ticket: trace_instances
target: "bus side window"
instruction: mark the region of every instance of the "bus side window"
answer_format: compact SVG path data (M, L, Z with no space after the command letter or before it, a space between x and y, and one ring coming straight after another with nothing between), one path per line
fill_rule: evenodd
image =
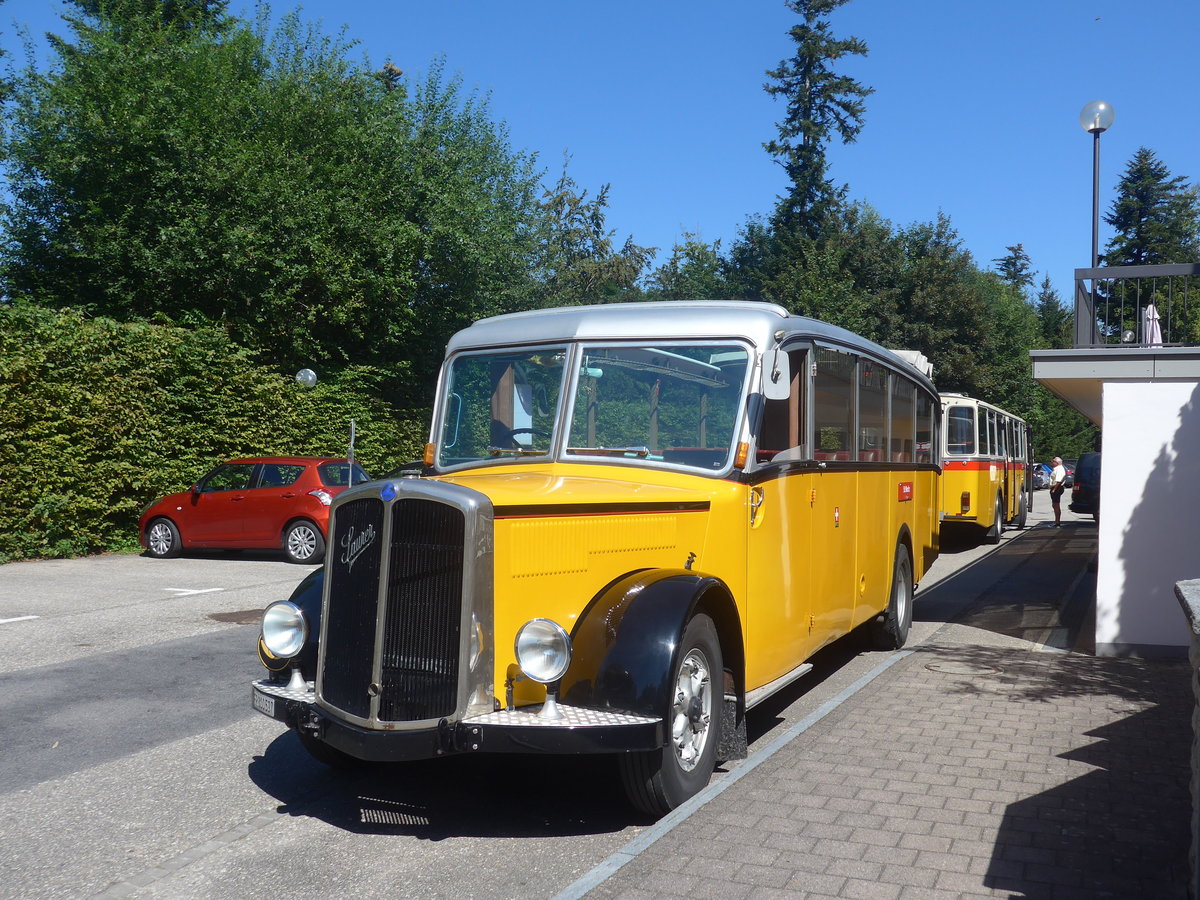
M888 442L888 407L889 373L887 369L865 358L860 358L858 383L859 427L858 458L864 461L883 461Z
M856 364L855 356L820 346L816 351L816 371L813 397L815 458L819 460L849 460L854 458L854 448L850 438L853 432Z
M808 458L805 412L805 381L807 356L805 350L789 351L788 358L791 375L791 387L789 399L783 400L765 400L763 417L756 444L758 462L781 462Z
M936 426L938 407L930 396L923 391L918 390L916 408L916 462L926 464L940 460L940 456L935 458L935 441L939 439Z
M914 416L914 385L898 374L892 377L893 386L891 398L890 432L891 436L890 461L904 463L913 462Z

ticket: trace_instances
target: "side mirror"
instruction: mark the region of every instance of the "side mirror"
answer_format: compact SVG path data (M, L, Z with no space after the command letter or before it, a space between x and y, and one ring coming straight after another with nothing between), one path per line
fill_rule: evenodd
M791 394L791 378L788 354L778 346L763 354L762 391L767 400L786 400Z

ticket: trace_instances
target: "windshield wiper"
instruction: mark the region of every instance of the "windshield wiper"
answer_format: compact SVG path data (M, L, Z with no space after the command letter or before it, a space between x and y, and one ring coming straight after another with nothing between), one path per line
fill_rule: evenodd
M486 448L491 457L497 457L505 455L518 456L546 456L550 452L547 450L520 448L504 448L492 446Z
M640 445L639 446L617 447L568 447L567 452L572 454L585 455L600 455L604 456L621 455L631 455L640 458L646 458L651 454L648 446Z

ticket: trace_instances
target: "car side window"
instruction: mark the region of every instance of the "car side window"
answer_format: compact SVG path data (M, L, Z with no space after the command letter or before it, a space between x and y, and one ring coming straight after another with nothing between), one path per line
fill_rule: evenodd
M255 466L248 464L230 464L219 467L203 479L199 486L200 493L219 492L244 489L248 487Z
M263 464L258 487L283 487L288 486L296 482L304 470L304 466L300 465L276 464Z

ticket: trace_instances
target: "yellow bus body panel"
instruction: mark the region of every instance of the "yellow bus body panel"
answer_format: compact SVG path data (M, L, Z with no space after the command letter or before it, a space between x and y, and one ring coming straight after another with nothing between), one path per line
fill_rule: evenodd
M746 690L754 690L786 675L822 647L887 609L898 534L905 525L910 535L914 578L918 581L937 552L937 472L804 470L755 485L648 468L630 468L627 477L615 467L548 463L475 469L437 477L488 495L495 511L494 582L495 695L503 698L506 680L514 674L516 633L532 617L551 618L570 633L586 607L603 587L632 571L650 568L685 569L719 578L730 589L741 619L746 661ZM514 691L515 703L532 703L544 700L544 687L522 680ZM621 504L638 504L638 511L620 511Z
M502 697L510 666L515 664L515 637L520 627L534 616L552 619L570 632L591 600L609 583L637 569L684 569L691 562L692 571L720 577L731 590L744 623L746 617L745 558L746 487L736 483L663 470L631 469L626 480L614 466L548 464L475 470L437 478L485 493L495 509L494 586L494 615L496 694ZM515 696L528 702L540 702L545 689L524 681ZM635 503L649 511L625 512L606 510L606 506ZM709 508L673 510L672 505L705 503Z

